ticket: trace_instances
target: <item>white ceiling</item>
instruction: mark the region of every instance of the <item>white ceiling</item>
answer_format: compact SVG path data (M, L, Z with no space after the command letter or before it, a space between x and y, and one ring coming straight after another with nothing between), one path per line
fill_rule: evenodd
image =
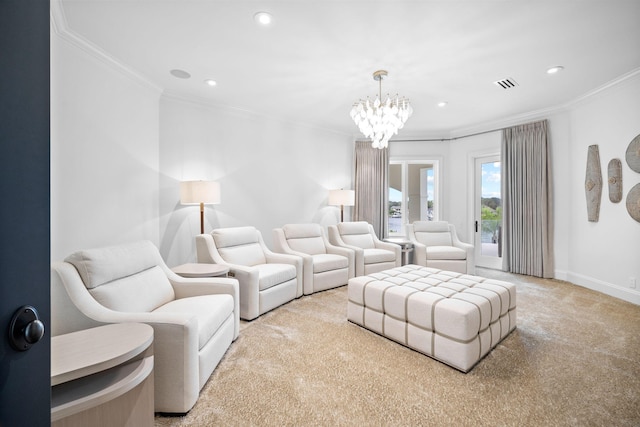
M640 69L640 0L386 0L382 1L346 0L52 0L61 1L66 31L99 47L105 53L163 89L167 94L201 100L355 135L359 134L348 113L354 100L377 94L378 85L371 76L375 70L386 69L390 73L381 90L410 98L415 111L398 138L442 136L557 107L574 100L626 74ZM269 11L275 20L269 28L259 27L252 18L257 11ZM520 85L512 89L500 89L492 82L510 77ZM192 74L190 79L176 79L168 71L179 68ZM546 75L546 68L562 64L566 70L556 75ZM219 83L213 89L202 82L210 77ZM446 108L436 107L439 101L448 101Z

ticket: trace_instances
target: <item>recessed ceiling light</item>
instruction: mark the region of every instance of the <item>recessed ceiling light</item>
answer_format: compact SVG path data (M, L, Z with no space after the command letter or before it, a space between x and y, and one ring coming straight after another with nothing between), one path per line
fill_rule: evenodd
M550 74L555 74L563 70L565 68L562 66L554 66L547 69L547 73Z
M448 104L448 102L444 101L442 101L437 104L439 108L440 106L441 108L447 106Z
M266 12L259 12L254 15L254 20L259 24L265 26L271 24L272 20L272 16L270 13Z
M170 74L177 78L186 79L190 78L191 76L189 73L183 70L178 69L174 69L170 71Z
M204 81L207 85L212 87L217 85L217 82L215 80L211 79L208 79Z

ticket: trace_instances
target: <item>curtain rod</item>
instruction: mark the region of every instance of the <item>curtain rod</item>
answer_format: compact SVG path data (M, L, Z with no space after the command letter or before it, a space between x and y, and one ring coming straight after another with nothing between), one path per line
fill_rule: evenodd
M427 139L423 138L419 139L393 139L389 142L443 142L454 141L456 140L484 134L489 133L501 131L509 128L505 127L501 128L489 130L461 136L450 138Z

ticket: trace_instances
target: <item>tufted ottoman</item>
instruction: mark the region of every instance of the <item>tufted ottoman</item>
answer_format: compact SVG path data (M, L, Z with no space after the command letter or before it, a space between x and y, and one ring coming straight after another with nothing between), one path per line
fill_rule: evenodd
M364 276L354 277L348 281L348 301L347 314L348 320L363 327L458 369L466 373L483 357L516 327L516 287L512 283L414 265L407 265Z

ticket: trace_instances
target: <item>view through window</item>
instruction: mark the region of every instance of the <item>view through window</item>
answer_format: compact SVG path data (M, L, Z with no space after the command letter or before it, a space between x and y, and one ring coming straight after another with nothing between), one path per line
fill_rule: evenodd
M437 220L437 161L413 160L415 161L391 161L389 167L389 202L387 214L388 222L388 233L390 237L405 235L406 225L418 220L427 221Z
M501 195L501 164L498 160L491 162L485 162L481 164L481 210L480 214L481 222L481 255L491 257L501 257L502 204Z

